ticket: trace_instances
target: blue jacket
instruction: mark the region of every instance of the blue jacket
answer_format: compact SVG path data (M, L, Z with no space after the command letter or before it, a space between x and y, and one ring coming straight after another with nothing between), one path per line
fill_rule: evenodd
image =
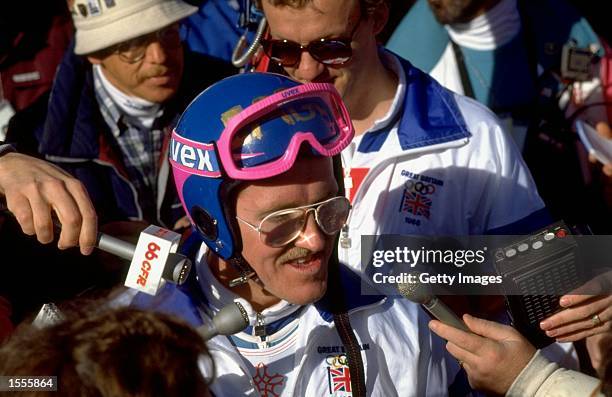
M194 52L204 54L230 62L236 44L245 31L245 29L239 27L240 11L240 4L235 0L206 0L199 7L198 12L194 14L182 21L182 31L185 42L189 49ZM254 34L250 31L248 43L251 43Z
M171 174L165 161L160 171L158 184L166 189L163 198L158 200L157 216L144 217L138 202L134 186L130 183L122 161L120 149L113 144L111 133L102 116L94 93L93 74L91 65L85 58L74 55L73 51L69 50L59 67L49 103L48 113L39 149L40 153L48 159L57 163L74 175L85 185L97 211L100 224L113 221L141 219L153 223L170 226L183 215L175 190ZM185 51L185 67L182 85L173 99L165 105L164 128L171 129L185 107L196 95L209 85L233 73L234 69L229 65L205 56L190 53ZM167 141L163 150L167 151Z

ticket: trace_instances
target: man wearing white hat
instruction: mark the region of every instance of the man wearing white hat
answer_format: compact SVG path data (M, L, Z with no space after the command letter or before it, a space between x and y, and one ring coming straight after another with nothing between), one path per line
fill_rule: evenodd
M72 6L72 14L76 29L74 53L67 54L59 68L51 96L46 123L40 137L40 151L49 160L56 162L72 173L84 183L94 203L101 225L111 221L139 220L171 227L183 216L172 185L165 161L169 134L181 111L205 87L233 72L231 66L184 52L179 35L179 22L198 9L179 0L76 0Z

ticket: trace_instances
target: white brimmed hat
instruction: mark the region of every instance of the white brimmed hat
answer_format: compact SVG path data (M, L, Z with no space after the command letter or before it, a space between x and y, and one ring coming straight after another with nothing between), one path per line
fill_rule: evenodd
M128 40L159 30L196 12L197 8L179 0L75 0L72 10L72 15L76 30L76 40L75 53L79 55L89 54Z

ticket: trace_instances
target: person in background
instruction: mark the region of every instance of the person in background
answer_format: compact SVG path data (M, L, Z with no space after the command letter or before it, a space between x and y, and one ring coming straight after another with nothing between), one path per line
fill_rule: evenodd
M482 105L446 90L407 61L380 47L375 36L385 25L388 15L388 4L385 0L305 1L262 0L259 4L268 20L271 38L263 42L263 49L273 62L278 63L289 76L301 82L330 82L337 88L349 110L357 136L343 153L344 183L353 207L347 225L341 236L340 260L358 270L361 266L360 236L391 234L425 235L442 234L450 235L500 233L525 233L546 225L550 219L525 164L496 118Z
M138 231L148 222L169 228L180 227L177 223L184 215L180 208L169 175L166 159L170 132L180 112L200 91L211 83L234 72L231 66L212 59L185 52L180 41L179 24L182 19L196 12L197 8L178 0L121 0L94 2L76 0L71 8L76 30L75 47L62 61L53 88L40 149L41 154L76 176L85 186L96 208L101 228L110 222L141 221L133 227ZM132 226L122 224L120 228L129 231Z
M609 130L612 101L610 89L610 49L606 42L595 33L589 24L567 0L526 1L520 0L420 0L408 12L387 43L387 47L410 61L417 67L427 72L444 86L454 91L471 97L486 105L500 117L508 132L522 151L542 197L554 218L571 223L589 224L595 233L606 234L612 230L608 220L612 215L612 200L609 194L610 182L601 171L601 167L590 167L583 147L579 147L574 122L579 119L598 129L602 134Z

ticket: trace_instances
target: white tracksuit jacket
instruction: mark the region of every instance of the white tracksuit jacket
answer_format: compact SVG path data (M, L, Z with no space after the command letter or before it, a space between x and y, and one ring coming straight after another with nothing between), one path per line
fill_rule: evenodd
M359 271L361 265L360 236L390 234L435 235L521 234L535 231L551 222L531 176L514 143L501 127L496 116L478 102L445 89L429 76L388 51L382 55L399 77L399 86L390 111L365 134L358 138L342 153L345 176L351 174L353 208L348 220L349 230L343 236L350 239L350 248L340 248L340 260Z

